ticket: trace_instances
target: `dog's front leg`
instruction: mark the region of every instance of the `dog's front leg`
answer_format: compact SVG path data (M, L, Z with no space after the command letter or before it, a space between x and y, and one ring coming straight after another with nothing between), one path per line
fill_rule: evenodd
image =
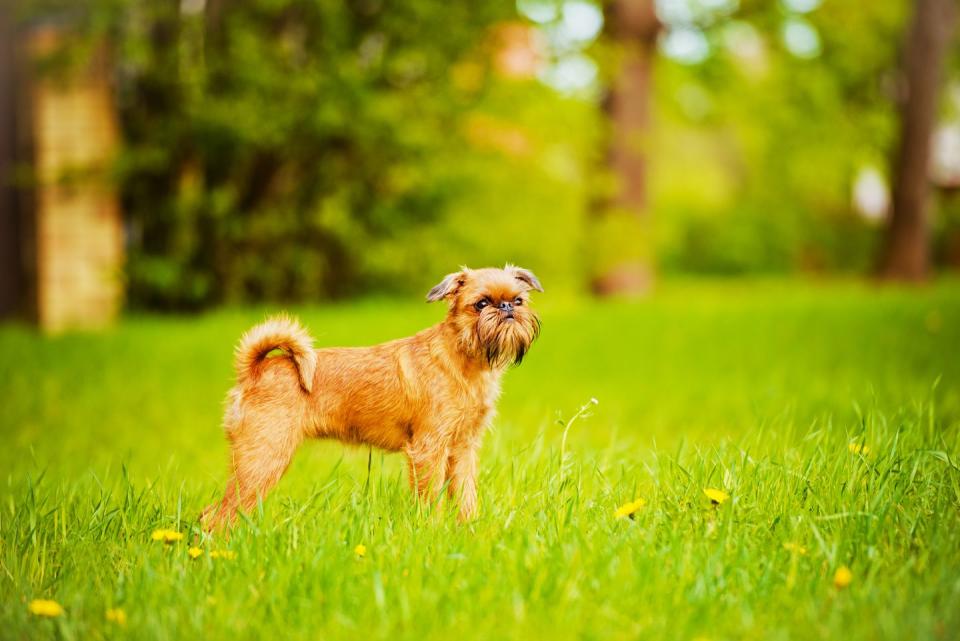
M479 438L470 438L452 447L447 471L449 480L448 489L451 498L459 501L458 517L461 522L469 521L475 516L477 509L477 478Z
M408 459L411 488L416 492L420 499L432 504L438 499L447 476L447 467L449 455L449 448L446 442L432 434L431 438L414 439L405 449Z

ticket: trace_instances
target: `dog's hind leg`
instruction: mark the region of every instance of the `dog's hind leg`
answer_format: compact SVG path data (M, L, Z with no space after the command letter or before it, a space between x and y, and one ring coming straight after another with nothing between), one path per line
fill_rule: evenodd
M201 518L205 530L215 530L232 525L238 511L250 511L282 477L303 437L299 426L292 423L296 420L296 412L276 405L269 408L260 408L255 412L246 412L236 425L227 426L230 443L230 462L231 472L222 501L207 508Z

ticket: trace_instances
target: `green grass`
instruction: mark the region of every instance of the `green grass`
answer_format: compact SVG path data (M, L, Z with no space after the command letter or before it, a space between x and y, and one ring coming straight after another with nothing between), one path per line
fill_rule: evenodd
M0 637L7 639L192 638L215 639L489 638L848 639L959 638L960 618L960 282L948 281L920 291L882 290L850 283L673 283L643 304L539 297L545 334L521 367L508 373L499 415L483 449L480 519L462 527L446 512L429 514L410 499L400 457L331 443L311 443L300 452L282 483L229 541L207 541L204 548L235 550L236 559L187 558L187 541L169 546L149 540L156 528L173 528L194 537L196 516L222 486L226 453L218 423L235 339L265 310L227 310L197 318L130 316L112 333L42 338L19 326L0 327L0 464ZM296 309L322 345L370 343L406 334L439 319L440 307L377 299L338 307ZM28 614L27 603L36 598L56 599L67 613L51 621ZM593 396L600 402L571 426L561 462L562 424ZM615 508L638 497L647 501L633 519L614 519ZM854 573L849 588L834 588L833 573L844 564ZM702 491L709 487L727 490L731 499L714 507ZM129 619L123 628L104 619L108 607L121 607ZM867 454L851 452L850 443L867 445Z

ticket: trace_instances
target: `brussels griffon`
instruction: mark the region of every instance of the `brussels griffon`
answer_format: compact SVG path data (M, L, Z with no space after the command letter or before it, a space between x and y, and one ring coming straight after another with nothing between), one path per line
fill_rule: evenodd
M531 271L509 265L504 268L465 269L448 275L427 294L427 302L446 300L450 308L443 322L411 336L370 347L314 349L311 337L293 318L278 316L250 329L240 341L235 354L237 385L229 392L223 427L230 444L230 475L222 501L208 507L201 518L207 530L230 526L239 510L249 510L281 478L300 443L308 437L331 438L407 454L411 487L425 500L437 499L444 484L459 503L459 519L468 520L475 514L477 503L477 455L485 428L494 413L503 371L512 364L519 364L540 332L540 321L529 305L529 291L544 291Z

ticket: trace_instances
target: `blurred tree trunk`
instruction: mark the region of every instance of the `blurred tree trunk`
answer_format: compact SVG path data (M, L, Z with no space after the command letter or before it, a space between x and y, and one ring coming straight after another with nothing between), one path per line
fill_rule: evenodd
M644 216L646 205L646 190L644 138L649 125L653 55L661 25L656 15L653 0L617 0L610 4L607 13L608 32L620 47L623 56L616 80L607 97L605 108L613 129L608 151L608 164L617 176L619 183L614 202L638 216Z
M13 179L17 156L17 138L18 124L17 111L16 88L17 72L16 33L12 8L5 2L0 1L0 317L14 314L22 309L26 293L21 252L21 232L18 194Z
M916 0L913 21L906 39L903 66L903 91L900 109L900 141L893 163L893 187L892 212L888 226L880 267L881 276L891 280L922 281L928 276L930 265L929 174L932 134L936 119L938 91L949 41L953 32L956 15L955 0Z
M647 195L645 145L649 128L653 65L657 38L662 26L656 14L654 0L614 0L605 6L605 34L615 49L618 65L604 104L609 127L606 145L606 169L612 181L612 189L594 204L594 225L611 228L608 235L624 228L643 231L647 216ZM598 295L619 294L641 294L652 284L653 271L649 256L643 253L643 238L636 238L635 248L600 270L593 280L593 289ZM607 224L602 220L619 216L633 217L632 225Z

